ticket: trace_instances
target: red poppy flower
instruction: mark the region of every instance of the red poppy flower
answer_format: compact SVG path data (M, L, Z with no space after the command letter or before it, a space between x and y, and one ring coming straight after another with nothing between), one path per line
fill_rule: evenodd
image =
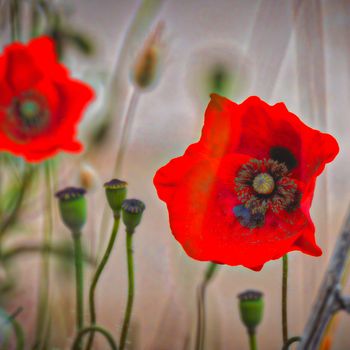
M6 150L16 155L25 157L29 161L40 161L48 158L60 151L77 152L82 151L82 145L75 139L76 133L76 127L86 106L93 97L93 91L86 85L69 77L68 72L57 60L53 41L47 37L42 37L32 40L28 45L14 43L6 47L0 59L0 150Z
M282 102L271 107L257 97L251 97L239 105L217 95L211 95L211 101L205 113L205 121L200 141L189 146L183 156L173 159L156 173L154 183L160 198L167 204L171 229L175 237L190 256L198 260L213 261L230 265L242 265L255 270L260 270L264 263L272 259L278 259L289 251L298 250L310 255L317 256L321 255L321 249L316 245L314 235L315 229L309 214L316 178L323 170L326 164L334 159L339 150L337 142L332 136L322 133L307 126L295 115L289 112Z

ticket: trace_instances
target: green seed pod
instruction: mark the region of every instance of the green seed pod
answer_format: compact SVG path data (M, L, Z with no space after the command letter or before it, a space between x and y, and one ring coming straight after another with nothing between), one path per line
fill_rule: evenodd
M145 209L145 205L142 201L135 199L126 199L122 204L122 217L128 233L133 233L136 227L140 224L142 217L143 212Z
M115 215L120 213L122 206L122 204L126 197L127 191L127 182L125 182L121 180L116 179L112 179L111 181L105 183L104 186L108 203Z
M70 229L73 234L79 234L82 228L86 222L87 216L87 205L86 200L84 196L85 190L81 188L68 187L56 193L56 196L59 200L59 206L61 217L65 225Z
M238 295L239 301L240 316L242 321L247 328L248 329L248 333L253 334L256 328L260 323L262 319L263 315L264 305L263 297L263 293L253 290L248 290Z

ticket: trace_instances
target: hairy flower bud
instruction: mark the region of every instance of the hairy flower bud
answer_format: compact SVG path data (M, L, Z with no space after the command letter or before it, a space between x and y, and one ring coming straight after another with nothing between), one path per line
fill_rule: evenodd
M98 183L99 183L99 179L95 169L90 165L89 164L84 162L80 167L79 176L79 180L81 187L85 189L87 191L92 191L96 188Z
M65 225L75 234L79 234L82 228L86 222L87 216L87 205L85 197L85 190L81 188L68 187L56 193L56 197L58 198L59 202L59 206L61 217Z
M135 85L141 89L145 89L151 87L157 79L159 73L161 57L162 46L161 37L163 30L164 24L160 22L154 31L147 40L143 48L137 57L132 72L132 78Z

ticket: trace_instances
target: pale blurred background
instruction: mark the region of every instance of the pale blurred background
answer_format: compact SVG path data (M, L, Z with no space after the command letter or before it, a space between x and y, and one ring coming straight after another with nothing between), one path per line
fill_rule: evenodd
M166 207L157 197L152 182L155 171L171 159L182 154L188 145L198 139L208 98L203 87L203 78L217 63L232 72L234 82L227 90L230 98L240 102L250 95L258 95L269 103L285 102L289 110L298 115L309 125L334 135L340 144L341 152L318 181L312 212L317 229L317 240L324 253L321 259L305 256L297 252L290 254L289 304L289 332L291 336L301 334L348 207L350 184L349 112L350 108L350 0L323 1L319 0L169 0L165 1L152 1L151 22L135 34L128 47L130 58L159 19L165 22L165 56L159 80L152 90L142 93L138 104L122 177L129 182L129 196L142 199L147 205L143 222L135 236L135 255L136 293L132 325L130 349L155 350L174 350L191 349L196 318L195 307L195 292L206 264L189 259L171 234L168 223ZM264 291L266 307L264 319L258 331L260 349L280 349L282 341L280 296L281 290L281 261L274 261L266 264L263 270L258 273L239 267L222 267L208 290L207 301L208 309L206 350L248 350L246 332L239 319L236 295L249 287ZM77 75L95 83L101 96L103 92L97 78L111 76L127 30L140 1L122 0L75 0L68 3L72 13L71 22L83 29L95 42L97 52L93 58L82 58L73 53L67 57L67 62ZM120 231L115 252L102 277L98 291L99 322L119 334L124 309L127 284L125 260L124 233ZM116 148L117 131L109 144L86 159L95 169L102 183L110 179ZM99 230L105 194L100 186L88 195L90 210L85 242L89 248ZM350 349L350 315L342 314L339 318L331 348L335 350ZM115 98L125 101L113 117L116 130L130 94L129 66L127 58L119 77L121 89ZM53 292L55 304L72 316L74 311L73 296L57 276L58 282ZM68 156L70 166L65 176L59 176L59 187L78 183L74 175L80 169L76 158ZM27 277L28 284L17 293L30 304L36 304L36 293L32 279ZM84 124L93 123L100 114L95 112L104 104L102 96ZM34 317L28 309L22 316L29 330ZM32 264L22 267L26 274L34 274ZM56 234L69 235L61 226ZM57 328L60 332L65 328L63 320ZM57 346L63 346L63 339L57 339ZM73 335L67 326L67 337ZM190 336L189 347L185 346Z

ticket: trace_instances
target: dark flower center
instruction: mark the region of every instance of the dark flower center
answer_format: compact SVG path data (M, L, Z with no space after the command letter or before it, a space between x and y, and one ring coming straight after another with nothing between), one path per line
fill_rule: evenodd
M18 141L23 142L42 133L49 123L49 111L47 102L45 97L34 91L29 91L15 97L7 111L7 116L5 128L8 136Z
M36 118L37 118L38 115L40 111L40 105L34 100L29 99L20 102L18 107L20 116L25 120L29 122Z
M265 159L261 160L253 159L240 168L235 179L235 188L238 198L242 204L234 208L233 212L243 226L253 228L263 226L266 213L269 209L276 214L283 210L290 211L293 207L293 211L299 205L300 201L296 183L292 178L286 165L275 160L271 159Z

